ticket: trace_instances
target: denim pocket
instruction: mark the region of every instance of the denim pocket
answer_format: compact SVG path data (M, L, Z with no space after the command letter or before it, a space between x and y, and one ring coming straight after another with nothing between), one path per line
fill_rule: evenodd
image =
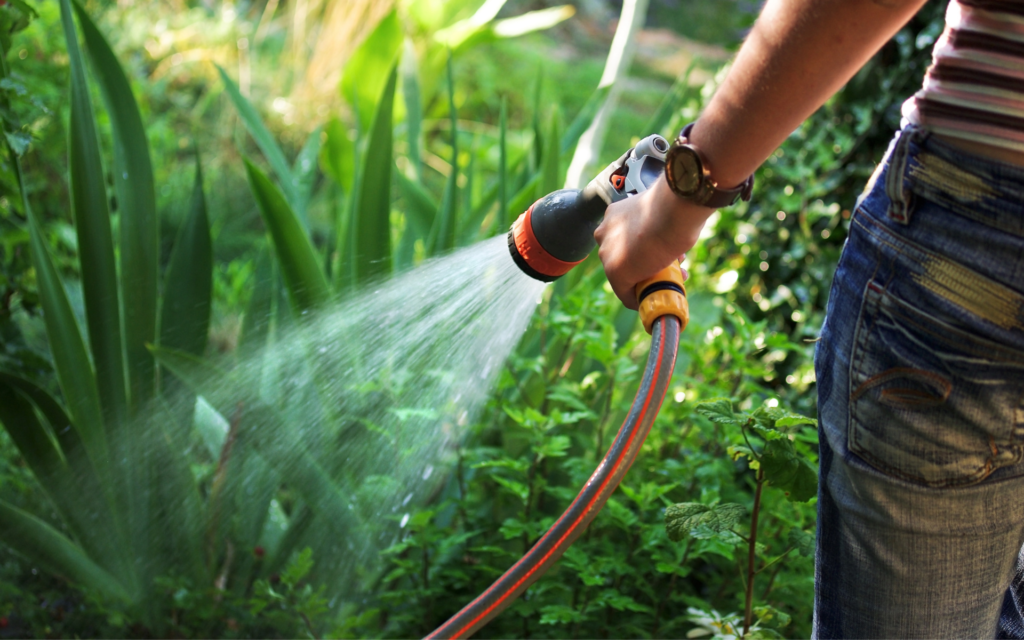
M947 487L978 483L997 469L1021 462L1024 438L1024 354L940 319L949 301L938 302L927 312L897 297L877 281L868 282L855 334L850 371L849 421L848 443L849 449L881 472L926 486ZM908 273L906 279L920 278L920 273Z

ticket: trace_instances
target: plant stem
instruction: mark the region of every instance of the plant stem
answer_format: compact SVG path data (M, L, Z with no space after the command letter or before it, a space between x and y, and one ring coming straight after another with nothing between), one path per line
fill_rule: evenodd
M751 520L751 528L749 546L745 600L745 611L743 635L747 634L752 623L753 584L756 573L754 566L756 561L756 544L758 520L764 479L764 473L763 468L758 468L756 478L756 487Z

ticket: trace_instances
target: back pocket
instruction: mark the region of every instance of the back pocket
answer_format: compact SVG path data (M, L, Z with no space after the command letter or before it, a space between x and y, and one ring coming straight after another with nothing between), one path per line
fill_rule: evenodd
M942 321L893 296L874 283L868 283L856 332L851 364L849 448L878 470L893 476L931 487L959 486L980 482L996 469L1019 462L1022 457L1022 400L1024 396L1024 353L974 335Z

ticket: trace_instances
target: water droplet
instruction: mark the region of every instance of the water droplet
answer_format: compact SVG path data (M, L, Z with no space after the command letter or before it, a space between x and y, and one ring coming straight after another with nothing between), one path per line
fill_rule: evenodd
M400 528L404 529L404 528L408 522L410 517L408 513L406 513L403 517L400 523Z
M406 506L412 498L413 497L413 493L409 493L403 500L402 502L402 506Z
M123 179L127 180L129 176L128 172L126 171L124 171L122 175Z

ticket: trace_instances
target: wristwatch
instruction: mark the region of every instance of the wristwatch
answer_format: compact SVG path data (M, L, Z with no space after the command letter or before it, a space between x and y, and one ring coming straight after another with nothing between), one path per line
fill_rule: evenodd
M676 194L699 205L715 209L730 206L740 199L750 201L754 178L752 174L740 185L730 189L720 189L711 177L705 160L699 149L689 143L689 135L695 123L691 123L685 126L668 151L666 159L666 177L669 185Z

